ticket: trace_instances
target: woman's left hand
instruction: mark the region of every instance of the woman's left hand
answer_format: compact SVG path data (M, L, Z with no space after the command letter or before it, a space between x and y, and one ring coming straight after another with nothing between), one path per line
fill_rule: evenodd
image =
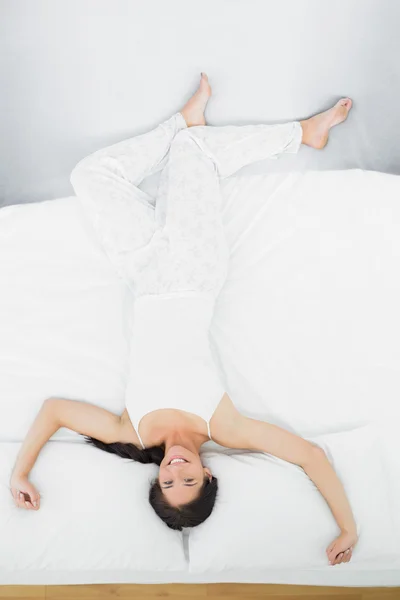
M329 561L332 566L340 563L349 562L352 556L352 551L355 545L358 541L358 535L356 531L350 532L344 529L341 534L328 546L326 550Z

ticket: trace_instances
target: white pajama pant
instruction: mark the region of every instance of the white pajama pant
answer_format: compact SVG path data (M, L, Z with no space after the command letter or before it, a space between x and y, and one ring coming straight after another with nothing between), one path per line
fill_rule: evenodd
M178 112L153 130L99 150L81 160L72 171L70 180L75 192L92 224L102 247L120 276L124 279L135 295L180 294L188 292L205 292L217 296L227 275L229 252L220 215L220 179L230 176L245 165L268 158L277 158L283 152L297 153L302 140L302 127L298 121L275 125L262 124L238 126L196 126L188 128L182 115ZM144 178L162 169L154 207L148 194L137 187Z

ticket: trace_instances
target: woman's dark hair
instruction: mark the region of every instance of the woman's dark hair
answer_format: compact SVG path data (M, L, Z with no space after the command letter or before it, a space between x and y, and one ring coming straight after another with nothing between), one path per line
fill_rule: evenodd
M205 475L198 497L186 504L175 507L169 504L162 492L158 479L154 479L149 490L149 502L159 517L172 529L181 531L185 527L194 527L205 521L210 515L214 507L218 489L218 479L213 476L211 480ZM130 443L115 442L108 444L89 436L84 436L85 442L107 452L145 464L154 463L160 466L165 454L165 446L162 445L141 449Z

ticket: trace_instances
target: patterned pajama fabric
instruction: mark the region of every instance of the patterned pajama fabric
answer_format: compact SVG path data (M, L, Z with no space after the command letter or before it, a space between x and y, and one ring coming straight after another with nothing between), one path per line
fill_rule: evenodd
M302 139L302 128L298 121L275 125L262 124L238 126L187 126L183 116L178 112L153 130L99 150L81 160L72 171L70 180L75 192L95 230L98 240L116 270L137 297L144 295L183 294L190 292L201 292L217 296L227 275L229 252L220 215L220 180L233 174L245 165L268 158L277 158L283 152L297 153ZM150 196L138 187L143 179L160 170L161 174L154 207Z

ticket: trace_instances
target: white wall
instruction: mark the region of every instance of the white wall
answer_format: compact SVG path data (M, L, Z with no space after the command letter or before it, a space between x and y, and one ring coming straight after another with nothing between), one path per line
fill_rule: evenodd
M357 167L400 173L399 115L400 85L398 33L400 2L395 0L0 0L1 19L0 76L0 205L36 201L73 194L68 175L78 160L99 148L150 129L179 109L195 89L201 71L208 72L214 95L205 114L210 125L238 124L303 119L328 108L342 96L351 96L355 106L346 125L334 129L328 145L322 153L303 146L300 155L245 168L260 172L279 169Z

